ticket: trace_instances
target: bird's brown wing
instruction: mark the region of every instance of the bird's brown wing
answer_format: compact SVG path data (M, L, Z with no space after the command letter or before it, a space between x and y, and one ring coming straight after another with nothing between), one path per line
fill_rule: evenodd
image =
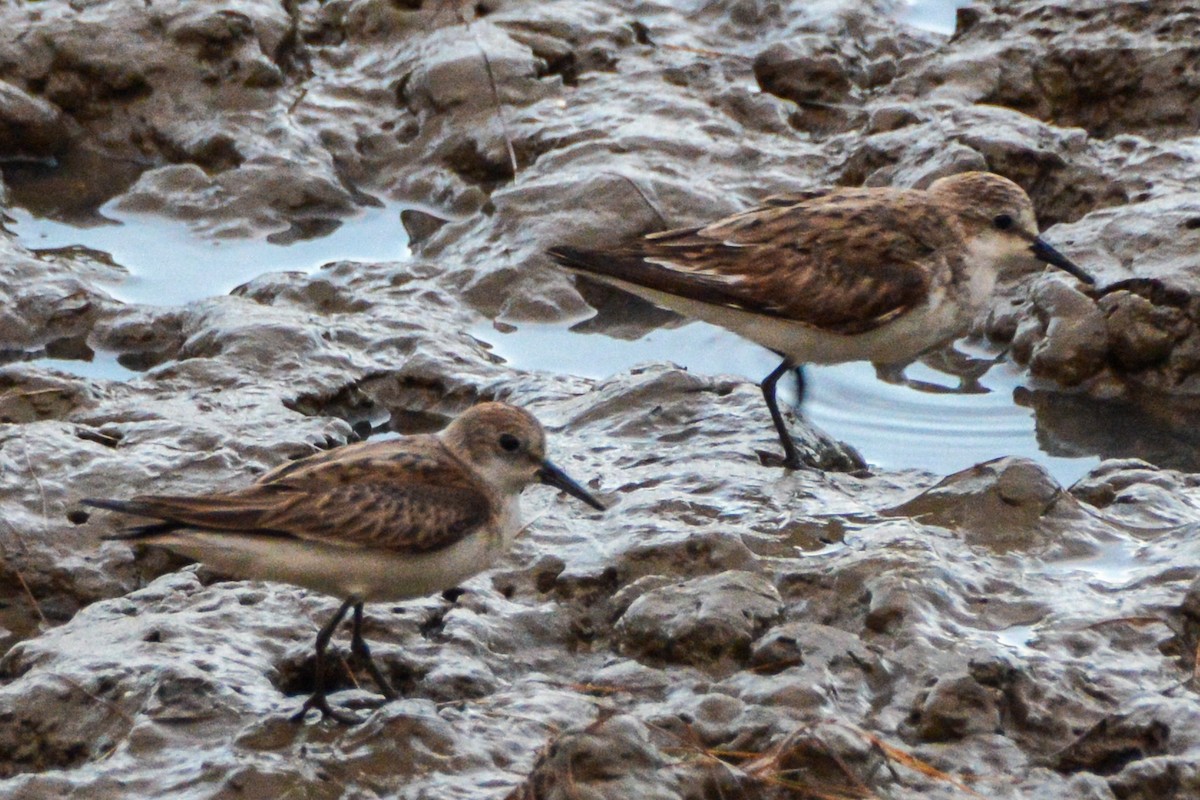
M783 193L767 196L760 201L760 207L783 207L796 205L820 197L824 197L838 190L828 187L824 187ZM752 213L759 209L755 208L743 213Z
M760 207L706 226L652 234L628 246L608 251L556 248L549 253L565 267L694 300L798 322L819 329L845 334L869 332L925 300L931 285L930 266L956 254L944 248L948 233L936 207L897 210L888 192L844 191L811 201Z
M432 464L443 458L447 458L437 437L431 435L407 436L403 440L391 439L352 443L316 452L310 455L286 462L259 476L255 483L260 485L282 483L290 479L309 487L325 482L340 482L350 475L356 475L356 464L392 459L401 451L411 463Z
M450 546L489 521L496 500L449 454L429 448L376 448L369 456L351 446L339 460L338 449L309 458L317 459L294 470L278 469L273 480L257 483L241 491L197 497L148 495L125 501L102 500L86 501L93 505L162 520L159 524L134 529L127 538L142 538L184 528L234 534L279 535L343 546L384 548L400 553L428 552Z

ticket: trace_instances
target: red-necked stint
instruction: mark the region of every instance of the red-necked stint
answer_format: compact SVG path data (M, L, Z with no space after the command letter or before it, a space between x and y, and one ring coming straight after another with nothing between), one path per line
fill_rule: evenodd
M347 445L282 465L243 489L197 496L140 495L129 500L87 499L85 504L158 520L109 537L160 547L202 562L229 576L294 584L345 599L338 611L316 636L315 689L295 718L314 708L338 722L354 723L354 716L330 707L326 698L325 649L339 622L353 609L352 654L362 659L383 694L391 700L396 694L372 660L361 632L363 602L416 598L444 590L489 567L509 548L520 529L519 496L525 487L537 481L555 487L602 511L604 505L547 459L544 429L530 413L510 405L492 402L470 407L439 433Z
M670 310L721 326L776 352L783 360L760 384L784 451L786 468L800 468L801 462L775 399L776 382L786 371L803 364L869 361L881 366L904 363L964 333L994 288L997 275L1013 262L1039 260L1062 269L1088 284L1093 278L1039 237L1033 206L1025 191L1005 177L985 172L968 172L939 179L924 190L888 188L843 188L768 198L764 205L703 226L657 233L606 251L560 246L548 252L559 264L577 273L609 283Z

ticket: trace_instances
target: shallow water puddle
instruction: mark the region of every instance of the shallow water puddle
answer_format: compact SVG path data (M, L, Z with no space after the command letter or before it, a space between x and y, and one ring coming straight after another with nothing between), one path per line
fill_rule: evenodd
M196 234L186 223L149 214L126 213L104 208L88 219L103 219L111 223L81 227L36 215L16 206L5 211L13 221L5 224L26 248L37 251L81 247L104 253L130 272L124 279L96 282L112 296L125 302L167 306L179 305L228 292L236 287L267 272L298 271L310 273L333 261L383 262L404 259L409 255L407 235L398 215L407 205L386 202L382 207L369 208L348 219L327 236L278 245L263 239L217 239ZM27 361L89 379L130 380L145 368L127 364L119 354L98 351L79 358L53 358L31 353L6 359L7 363Z
M1147 566L1138 556L1148 547L1147 543L1132 539L1118 539L1098 545L1095 553L1085 556L1047 562L1044 566L1045 573L1062 575L1074 573L1082 574L1088 579L1112 586L1114 588L1127 584L1136 579L1138 570Z
M971 5L974 0L903 0L899 8L897 16L900 21L917 28L941 34L950 35L954 33L957 9Z
M1037 624L1015 625L992 632L995 639L1012 650L1022 655L1029 655L1036 650L1029 645L1037 638Z
M1020 455L1041 462L1064 486L1073 482L1105 457L1134 456L1163 464L1194 461L1197 455L1178 436L1170 451L1162 451L1163 438L1142 415L1075 396L1041 393L1041 398L1071 397L1069 407L1049 415L1060 428L1095 432L1098 418L1119 417L1131 435L1114 447L1111 424L1104 437L1075 440L1039 430L1039 416L1013 398L1032 393L1021 385L1028 375L1003 361L991 367L979 382L986 393L932 393L880 381L868 363L806 368L807 391L802 411L820 428L857 448L870 463L885 468L920 468L944 475L999 456ZM312 273L331 261L391 261L407 257L407 238L398 216L403 206L395 203L365 210L322 238L277 245L262 239L216 240L194 233L186 223L140 214L104 213L119 224L81 228L11 209L12 228L24 245L33 249L81 246L109 253L130 275L106 285L114 296L125 301L163 305L180 304L223 293L264 273L293 270ZM668 361L705 375L733 374L757 383L778 363L774 354L704 322L656 329L634 341L572 331L572 323L498 326L484 322L470 332L515 367L602 378L649 361ZM28 357L36 363L90 378L125 380L136 375L137 365L123 363L117 354L96 353L88 360ZM943 386L954 386L956 379L918 364L909 368L907 376ZM781 395L787 402L792 387L783 382ZM988 358L996 354L976 351L969 355ZM764 407L764 432L771 427Z
M802 411L818 427L857 448L870 463L885 468L922 468L944 475L1002 455L1026 456L1043 464L1062 484L1072 483L1100 462L1098 456L1087 454L1071 458L1048 455L1039 445L1034 411L1013 403L1013 392L1021 383L1023 372L1004 362L993 366L979 382L990 391L976 394L932 393L880 381L869 363L805 367L806 393ZM505 334L486 324L470 331L473 336L492 345L494 352L514 366L600 378L645 362L667 361L704 375L733 374L757 383L779 363L776 355L719 328L699 322L673 329L659 329L636 341L573 333L563 325L525 325ZM956 379L916 364L906 374L928 382L952 386ZM764 430L771 426L764 406ZM791 385L784 394L794 401Z
M35 363L40 366L90 379L120 381L131 379L148 366L136 365L141 358L141 354L122 355L114 352L94 350L81 340L71 339L53 343L44 348L29 351L13 350L0 350L0 367L23 363Z
M195 234L186 223L147 214L133 214L102 207L101 214L117 224L81 228L51 219L35 217L20 207L7 211L16 221L8 226L26 248L40 250L81 245L104 252L131 272L122 281L102 284L112 296L126 302L160 305L177 305L224 293L266 272L293 271L311 272L332 261L384 262L408 257L408 238L399 220L399 212L409 206L390 202L382 207L364 209L327 236L277 245L262 239L211 239Z
M95 351L90 360L45 358L33 359L38 365L90 379L117 381L129 380L137 375L137 371L120 363L118 354L106 351Z

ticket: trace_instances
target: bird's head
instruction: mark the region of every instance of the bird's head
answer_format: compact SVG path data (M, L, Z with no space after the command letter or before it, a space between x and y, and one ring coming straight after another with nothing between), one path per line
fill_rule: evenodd
M539 482L556 487L599 510L604 510L604 506L581 486L546 458L546 437L541 425L528 411L503 403L489 402L473 406L454 420L440 435L449 448L486 478L492 486L504 494L516 494L530 484Z
M939 179L928 188L929 193L937 197L950 212L957 216L971 238L972 246L999 264L1035 259L1063 270L1087 284L1095 283L1093 277L1043 240L1040 236L1032 202L1024 190L1009 179L989 172L966 172Z

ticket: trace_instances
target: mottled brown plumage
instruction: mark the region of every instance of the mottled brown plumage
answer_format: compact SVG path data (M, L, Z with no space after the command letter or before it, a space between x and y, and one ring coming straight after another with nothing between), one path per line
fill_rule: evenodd
M372 600L398 600L443 590L486 568L510 546L520 527L518 495L528 484L540 481L559 488L597 508L604 506L546 459L544 431L528 412L502 403L483 403L463 413L441 433L344 446L283 465L243 489L198 496L142 495L129 500L89 499L83 503L158 520L112 536L162 547L209 564L235 577L287 582L346 598L341 610L317 637L317 688L300 713L314 707L342 722L350 719L328 707L323 688L323 651L335 627L352 607L355 614L351 651L364 658L385 695L393 696L389 684L374 666L361 635L362 603Z
M921 303L930 289L931 275L924 261L953 242L954 230L929 220L920 220L926 233L919 238L905 233L896 203L899 190L856 190L790 205L768 205L706 226L652 234L626 247L603 253L603 264L564 247L551 252L565 264L583 270L595 267L607 276L696 301L774 317L841 334L854 334L871 330ZM934 217L933 209L922 209L925 216Z
M501 502L496 492L450 460L442 442L432 435L385 442L354 444L309 456L270 472L245 489L204 496L138 496L122 502L120 510L210 532L282 536L346 547L380 547L399 553L421 553L449 546L488 521ZM164 532L154 526L135 530L123 538L151 538Z
M869 360L878 364L900 364L962 333L991 292L998 272L1012 261L1040 259L1089 282L1092 278L1039 239L1032 204L1020 186L991 173L973 172L943 178L924 190L884 188L842 189L774 196L758 207L703 226L656 233L608 251L559 246L548 253L563 266L614 285L670 309L725 327L779 353L785 361L761 384L790 468L799 467L799 460L774 399L775 383L784 372L799 364Z

